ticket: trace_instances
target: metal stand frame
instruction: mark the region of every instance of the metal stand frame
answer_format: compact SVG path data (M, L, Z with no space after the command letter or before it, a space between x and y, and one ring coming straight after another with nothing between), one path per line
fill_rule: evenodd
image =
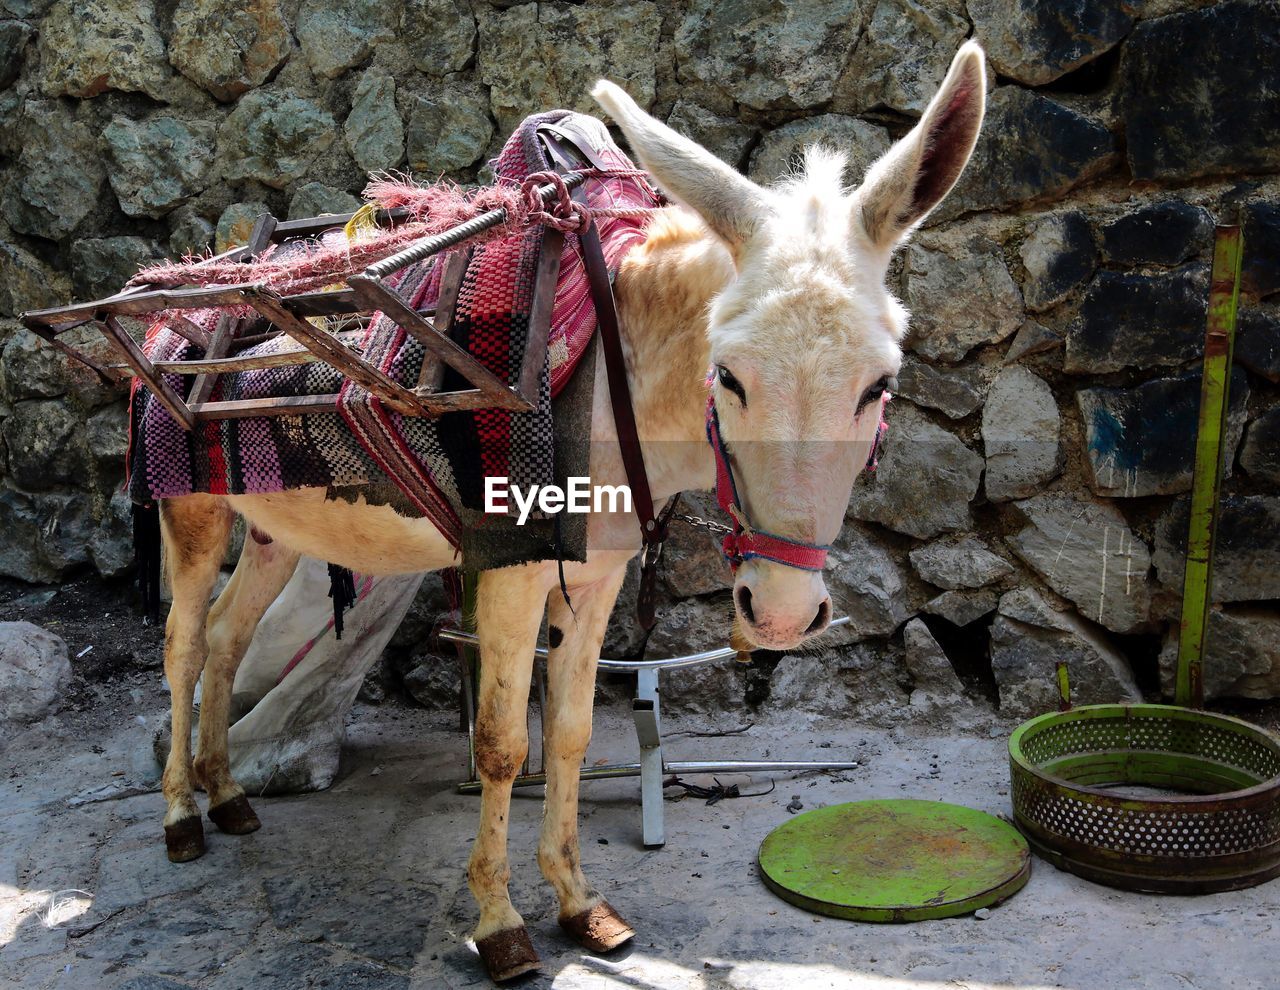
M625 661L602 658L598 661L599 670L637 674L637 692L631 706L640 752L639 762L581 767L581 781L637 776L641 777L642 843L648 849L665 845L663 794L663 778L670 774L700 774L832 770L853 769L859 765L854 762L812 761L745 761L739 760L669 761L664 758L661 736L661 708L659 677L661 670L706 664L737 656L738 650L726 647L668 659ZM457 786L460 793L479 793L481 785L476 772L474 737L476 713L473 679L475 671L467 649L459 650L462 660L464 716L468 733L468 779ZM475 647L479 640L474 634L449 627L438 630L438 638L464 647ZM545 771L532 772L528 760L513 784L516 788L546 784ZM541 710L545 710L545 687L541 669L535 664L534 684ZM536 657L545 660L549 651L538 647ZM846 616L832 621L832 627L848 623Z

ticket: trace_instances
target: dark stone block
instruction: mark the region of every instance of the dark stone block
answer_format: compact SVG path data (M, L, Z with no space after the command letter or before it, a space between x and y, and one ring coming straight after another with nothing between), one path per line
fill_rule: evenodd
M1043 310L1061 301L1092 275L1096 267L1097 249L1091 229L1084 214L1077 211L1070 211L1047 217L1037 222L1029 231L1019 252L1028 275L1023 287L1025 304L1033 311Z
M1280 598L1280 497L1228 495L1221 500L1215 542L1213 601L1220 602L1270 600ZM1184 572L1190 498L1183 497L1176 500L1156 522L1155 548L1152 558L1160 583L1176 593L1181 591Z
M1029 85L1044 85L1093 60L1117 44L1132 28L1135 3L1112 0L1076 0L1068 5L1040 0L969 0L968 11L992 64L999 73Z
M1234 362L1274 382L1280 382L1280 314L1268 311L1242 308L1238 315L1237 333L1234 351Z
M1268 203L1254 203L1247 206L1244 224L1244 255L1242 267L1242 292L1261 298L1280 291L1280 204Z
M32 26L19 21L7 21L0 24L0 89L8 86L16 80L20 74L24 58L24 51L34 32Z
M1171 200L1146 206L1105 226L1101 231L1101 243L1104 259L1110 262L1129 265L1146 264L1175 265L1207 248L1212 241L1212 221L1205 210L1183 202Z
M1042 95L1012 85L996 89L989 97L986 119L973 156L956 187L933 216L933 223L971 211L1009 208L1029 201L1053 201L1074 187L1102 173L1113 164L1115 153L1113 137L1101 123Z
M1260 416L1249 425L1240 457L1240 465L1251 477L1274 485L1280 483L1280 407L1272 409Z
M1068 326L1064 367L1068 372L1107 373L1129 367L1175 366L1202 354L1207 292L1207 268L1203 265L1189 265L1165 274L1147 275L1101 271L1088 286L1077 318Z
M1197 373L1175 378L1157 379L1131 389L1102 388L1081 390L1076 396L1085 431L1086 453L1091 474L1090 485L1096 493L1109 496L1136 497L1190 491L1193 470L1202 377ZM1226 460L1228 475L1244 428L1249 392L1246 372L1235 367L1231 378Z
M1127 121L1127 156L1132 173L1139 179L1186 179L1212 174L1272 171L1280 164L1280 104L1274 86L1262 84L1263 76L1280 64L1280 6L1269 0L1231 0L1206 9L1156 18L1139 24L1126 44L1120 106L1122 118Z

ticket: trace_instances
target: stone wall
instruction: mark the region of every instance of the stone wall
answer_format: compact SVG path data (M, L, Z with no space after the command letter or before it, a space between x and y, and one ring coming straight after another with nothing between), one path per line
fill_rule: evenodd
M1231 472L1220 530L1222 552L1208 681L1212 695L1280 695L1280 179L1280 108L1260 75L1280 62L1280 10L1274 0L1087 0L1071 5L1075 20L1036 0L737 0L512 3L450 0L0 0L0 314L111 291L144 260L237 241L264 207L283 217L352 208L370 170L397 168L471 181L523 114L561 104L590 111L589 82L607 73L674 125L761 181L785 173L799 147L821 138L851 153L851 179L912 124L965 36L983 40L994 71L987 126L962 184L895 265L892 282L915 316L881 468L855 490L830 583L853 628L829 637L831 648L757 662L671 689L690 707L769 702L835 714L933 704L946 658L1013 712L1048 707L1053 660L1069 659L1082 700L1111 699L1167 689L1178 605L1213 218L1244 217L1248 258L1231 409ZM0 325L0 573L52 583L87 565L113 576L126 567L128 506L118 494L125 446L122 403L5 319ZM729 607L713 545L688 531L668 553L663 620L646 645L654 656L721 640ZM633 622L620 613L609 638L615 654L647 649Z

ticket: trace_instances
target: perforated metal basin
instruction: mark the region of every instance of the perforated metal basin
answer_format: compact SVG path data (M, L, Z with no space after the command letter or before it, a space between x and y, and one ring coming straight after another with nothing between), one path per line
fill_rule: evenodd
M1009 741L1014 820L1035 851L1059 867L1096 882L1136 890L1171 893L1200 893L1248 887L1280 875L1280 737L1232 717L1179 707L1155 705L1095 705L1039 716L1020 725ZM1161 791L1153 796L1134 792L1144 787Z

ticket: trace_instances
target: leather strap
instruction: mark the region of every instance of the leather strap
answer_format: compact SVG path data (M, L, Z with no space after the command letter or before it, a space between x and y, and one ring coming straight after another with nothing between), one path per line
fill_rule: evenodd
M632 504L641 524L642 550L640 586L637 601L637 618L643 629L651 629L655 620L656 578L657 566L677 499L671 499L661 512L656 515L635 419L613 292L597 228L594 222L579 237L584 259L584 266L596 311L613 414L621 456L632 496ZM575 199L583 195L580 188L574 192Z

